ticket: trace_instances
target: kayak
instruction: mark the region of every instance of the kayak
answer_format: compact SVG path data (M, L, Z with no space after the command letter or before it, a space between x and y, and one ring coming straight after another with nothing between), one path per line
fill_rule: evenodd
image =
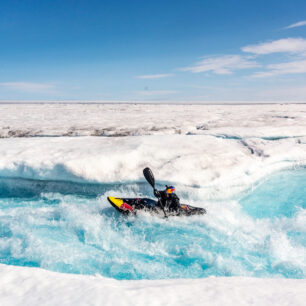
M125 215L138 214L136 213L140 211L144 211L158 215L160 214L164 215L162 208L157 205L157 201L149 198L118 198L109 196L107 199L114 208L121 213ZM203 208L196 207L189 205L185 204L181 204L179 211L166 211L167 216L184 216L201 215L206 214L206 210Z

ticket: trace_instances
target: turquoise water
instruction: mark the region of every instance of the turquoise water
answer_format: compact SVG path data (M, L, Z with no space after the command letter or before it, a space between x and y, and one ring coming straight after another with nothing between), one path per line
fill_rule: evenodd
M97 274L118 279L198 278L212 276L240 276L306 278L306 169L282 171L266 179L253 189L244 193L238 198L221 201L204 202L190 194L190 189L182 190L184 202L207 208L208 214L203 216L164 219L144 214L137 217L123 217L106 202L106 195L148 196L152 197L151 188L146 183L109 185L80 184L65 182L47 182L4 178L0 178L0 262L12 265L41 267L53 271L83 274Z
M250 190L248 195L241 199L240 203L248 214L255 218L279 218L283 216L285 217L292 218L299 209L306 209L306 170L304 169L293 171L283 171L272 176L267 180L262 181L253 192Z

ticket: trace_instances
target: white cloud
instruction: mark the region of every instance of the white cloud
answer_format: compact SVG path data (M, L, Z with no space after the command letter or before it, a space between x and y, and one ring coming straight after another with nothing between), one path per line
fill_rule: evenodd
M157 74L147 75L143 75L137 76L137 78L142 79L157 79L169 77L173 76L173 74L169 74L171 73L167 74Z
M306 21L301 21L290 25L286 27L285 28L285 29L289 29L303 26L306 26Z
M306 73L306 60L301 60L299 61L295 61L276 64L271 64L267 66L268 71L264 71L255 73L252 77L260 78L265 77L288 74L295 74Z
M0 85L2 87L9 88L15 90L23 91L28 92L42 92L49 91L54 88L54 86L50 84L37 83L27 82L2 82Z
M209 58L206 58L198 62L193 66L180 69L183 71L190 71L194 73L206 72L210 71L216 74L223 75L227 74L231 74L233 70L253 68L254 67L258 67L257 63L248 57L237 55L227 55L225 56Z
M294 54L301 53L305 53L306 51L306 39L300 38L287 38L285 39L281 39L269 42L251 45L246 46L242 48L242 51L259 55L262 55L274 53L296 53Z

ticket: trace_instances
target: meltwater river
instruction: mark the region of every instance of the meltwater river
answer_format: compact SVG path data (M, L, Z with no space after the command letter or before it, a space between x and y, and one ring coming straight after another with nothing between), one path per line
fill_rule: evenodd
M206 207L208 213L202 216L186 217L174 217L167 220L145 214L134 217L123 217L106 202L106 195L139 196L152 197L152 191L147 184L124 185L82 184L66 182L37 181L7 178L0 178L0 262L11 265L39 267L53 271L84 274L95 274L118 279L156 279L179 278L199 278L211 276L237 276L305 278L306 274L306 169L288 170L274 174L242 194L226 201L202 201L193 197L185 190L183 195L184 201L196 206Z

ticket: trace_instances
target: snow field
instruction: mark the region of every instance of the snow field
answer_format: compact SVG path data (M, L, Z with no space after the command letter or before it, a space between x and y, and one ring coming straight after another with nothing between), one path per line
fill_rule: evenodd
M263 279L236 277L212 277L204 279L191 280L129 281L119 281L98 276L84 276L56 273L35 268L20 268L12 266L0 265L0 298L1 304L6 306L15 305L53 305L123 305L168 305L181 306L208 305L216 306L233 305L257 305L268 306L272 305L285 306L293 305L300 306L305 305L306 293L306 280L280 279Z
M225 199L251 187L266 176L279 170L289 168L298 168L306 165L306 105L124 105L109 105L27 104L17 105L1 104L0 109L0 146L0 177L5 178L18 178L78 182L120 183L143 182L142 169L150 165L158 181L174 183L178 189L186 190L191 201L201 198L205 201ZM282 279L262 279L243 277L210 277L205 279L187 280L182 279L164 280L118 281L98 276L86 276L56 273L34 268L0 265L0 305L121 305L304 305L306 298L306 280ZM303 253L298 248L288 254L285 250L291 247L286 236L274 233L275 243L270 245L277 257L303 265L304 261ZM263 221L252 222L246 218L240 224L233 212L236 202L232 202L226 216L227 222L232 222L233 234L238 227L255 227L253 239L260 239L269 226ZM222 223L218 218L218 208L210 206L215 219L206 221L222 231ZM295 217L295 227L304 229L305 214L302 209ZM278 226L285 226L286 220L282 219Z

